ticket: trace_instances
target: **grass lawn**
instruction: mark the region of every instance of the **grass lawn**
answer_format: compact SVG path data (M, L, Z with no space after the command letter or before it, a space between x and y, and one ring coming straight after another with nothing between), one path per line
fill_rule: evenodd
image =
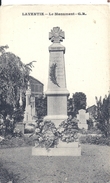
M11 148L1 149L0 152L0 162L4 163L3 164L3 167L14 173L18 179L19 180L13 183L69 183L106 183L110 181L110 147L106 146L92 145L83 144L81 145L82 149L82 153L81 157L49 157L33 156L31 155L32 147L23 147ZM2 183L1 181L0 179L0 183Z

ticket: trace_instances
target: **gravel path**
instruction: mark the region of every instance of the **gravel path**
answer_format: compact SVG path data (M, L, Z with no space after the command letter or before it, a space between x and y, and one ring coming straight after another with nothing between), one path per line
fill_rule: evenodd
M33 156L31 155L32 147L11 148L5 149L1 149L0 152L0 158L4 165L11 173L12 170L14 174L18 175L19 179L18 183L72 183L106 183L110 181L110 147L106 146L86 145L82 145L82 153L81 157L43 157Z

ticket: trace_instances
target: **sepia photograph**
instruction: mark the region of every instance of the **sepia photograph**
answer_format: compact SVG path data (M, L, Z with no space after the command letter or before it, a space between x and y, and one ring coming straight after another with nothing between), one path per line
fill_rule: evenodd
M110 89L110 5L108 4L62 5L7 5L0 7L0 100L0 183L94 183L110 183Z

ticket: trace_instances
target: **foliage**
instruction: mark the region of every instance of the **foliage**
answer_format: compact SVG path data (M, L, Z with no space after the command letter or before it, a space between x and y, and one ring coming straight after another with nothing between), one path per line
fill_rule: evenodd
M0 53L2 53L3 55L3 53L6 51L4 50L9 48L8 45L4 45L6 46L0 46Z
M110 135L110 93L108 96L104 96L106 97L102 100L100 96L99 101L97 97L96 96L97 110L97 122L98 120L97 126L106 136L106 137Z
M16 123L23 119L23 115L21 115L21 112L23 114L22 107L20 110L22 111L19 112L19 108L16 112L15 110L12 117L9 115L7 115L6 119L1 120L3 121L0 120L0 135L5 137L10 136L21 136L21 132L17 130L16 132Z
M73 118L75 116L74 109L73 98L68 98L67 104L67 108L68 116L71 115Z
M8 115L6 114L8 114L12 115L13 113L13 109L14 111L13 105L9 104L5 101L3 100L2 95L0 95L1 99L0 97L0 114L2 114L4 118Z
M14 109L12 117L13 117L14 121L18 122L22 122L24 117L24 110L23 106L19 106L19 107Z
M40 119L44 117L45 115L46 117L47 111L47 98L43 96L39 97L38 98L36 97L35 101L36 99L35 104L35 105L37 113L38 120L39 119Z
M75 92L77 93L73 94L73 98L74 110L75 114L77 114L80 109L86 109L86 95L82 92Z
M7 46L1 46L0 49L1 54L0 57L0 113L3 114L4 118L5 118L7 114L8 114L12 115L14 111L15 108L19 108L18 104L19 102L20 94L20 90L22 93L24 89L26 89L30 71L31 71L33 61L28 64L23 64L23 63L19 57L14 54L10 52L5 52L5 48L6 49L9 47ZM20 113L20 108L19 111Z
M30 142L29 144L30 139L29 138L19 137L7 136L4 140L0 142L0 148L8 148L21 147L30 146ZM32 140L31 143L32 145Z
M5 101L8 104L12 104L10 105L15 106L19 99L19 93L21 88L25 87L27 82L29 73L28 74L26 70L25 69L23 73L22 70L22 65L20 66L17 65L21 62L20 59L20 58L9 52L5 53L3 53L0 57L0 87L1 91L0 96L4 102Z
M80 143L85 144L87 143L88 144L102 145L106 145L110 146L110 137L107 138L103 136L97 136L99 135L94 136L90 135L85 135L87 136L81 136L80 139Z
M93 126L93 121L90 117L88 121L87 119L88 129L90 130Z
M104 133L106 137L110 136L110 124L105 122L104 122L101 121L97 123L97 128L98 128Z
M101 129L100 131L97 127L92 127L91 129L86 131L88 133L86 134L91 134L102 135Z

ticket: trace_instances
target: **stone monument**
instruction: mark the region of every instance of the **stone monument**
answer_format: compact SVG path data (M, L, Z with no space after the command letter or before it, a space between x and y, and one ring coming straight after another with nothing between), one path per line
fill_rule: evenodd
M83 128L87 130L88 128L87 121L89 118L89 113L85 113L87 112L83 109L81 109L77 112L79 112L79 114L77 114L77 118L79 122L78 121L78 126L81 130Z
M28 81L28 87L26 91L26 104L24 118L24 123L26 124L27 123L31 123L35 121L34 119L35 113L35 98L36 97L32 96L31 91L30 84Z
M58 27L54 27L49 34L49 38L53 43L49 48L50 59L49 62L49 68L48 87L46 93L45 93L47 97L47 116L43 119L46 120L52 120L50 121L54 122L55 126L58 127L60 123L68 117L67 114L67 98L69 95L69 93L66 87L66 81L65 68L64 57L65 51L65 47L60 44L60 43L64 38L64 32ZM78 141L72 142L71 143L63 142L60 139L58 144L57 147L46 149L47 148L37 147L34 146L32 149L32 155L35 156L81 156L81 147Z
M59 28L61 27L53 27L53 28L49 34L49 40L54 43L49 47L49 57L50 55L49 62L49 68L48 85L47 90L45 93L47 97L47 116L43 119L48 120L50 120L54 122L56 126L57 127L63 120L67 119L67 98L69 95L69 93L66 87L66 83L65 66L64 56L65 52L65 47L59 43L65 38L64 32Z

